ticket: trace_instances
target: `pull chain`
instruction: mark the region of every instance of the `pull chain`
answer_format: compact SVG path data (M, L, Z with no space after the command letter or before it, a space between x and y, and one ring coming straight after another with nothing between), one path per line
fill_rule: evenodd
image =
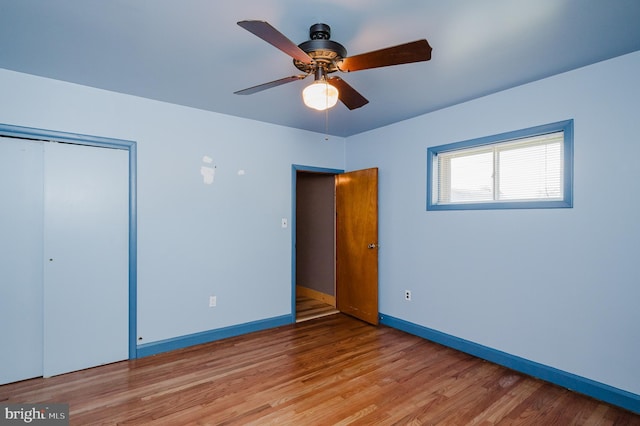
M327 141L329 140L328 129L329 124L328 123L328 109L326 109L325 112L325 141Z

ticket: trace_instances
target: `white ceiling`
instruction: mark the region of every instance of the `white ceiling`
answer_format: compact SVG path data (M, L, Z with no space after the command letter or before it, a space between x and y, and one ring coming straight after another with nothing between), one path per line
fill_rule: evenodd
M300 92L311 80L298 81L247 96L233 95L234 91L299 73L288 56L235 24L244 19L265 20L297 44L307 40L309 25L320 22L331 25L332 39L346 46L349 56L424 38L433 46L432 61L342 74L342 78L371 101L358 110L350 111L340 103L328 113L330 135L348 136L640 49L640 0L289 0L230 0L0 0L0 67L79 84L312 131L325 132L325 114L303 107Z

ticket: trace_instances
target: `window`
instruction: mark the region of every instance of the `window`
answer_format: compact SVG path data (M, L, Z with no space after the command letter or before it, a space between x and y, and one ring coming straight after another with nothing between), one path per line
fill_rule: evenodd
M572 207L573 152L573 120L560 122L487 137L428 148L427 153L427 210L509 209L518 208L562 208Z

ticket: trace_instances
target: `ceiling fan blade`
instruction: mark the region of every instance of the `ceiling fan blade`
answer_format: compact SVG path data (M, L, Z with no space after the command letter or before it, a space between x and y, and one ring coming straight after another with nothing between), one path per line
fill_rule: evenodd
M426 39L416 41L374 51L350 57L345 58L338 64L338 68L344 72L348 72L368 69L430 60L432 48L428 43Z
M287 77L266 83L255 86L234 92L234 94L243 95L249 95L255 93L281 85L294 81L303 79L307 77L306 73L300 75Z
M255 20L246 20L237 22L238 25L279 49L293 58L306 64L311 64L313 61L311 57L285 36L267 22Z
M367 104L369 101L365 98L357 91L345 81L338 76L328 79L329 83L338 89L339 94L338 96L341 102L351 110L359 108Z

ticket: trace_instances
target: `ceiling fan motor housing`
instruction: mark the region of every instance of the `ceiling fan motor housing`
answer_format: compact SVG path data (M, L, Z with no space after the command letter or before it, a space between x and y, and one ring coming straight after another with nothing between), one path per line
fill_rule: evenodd
M322 39L330 39L331 30L329 25L321 23L318 23L311 26L309 32L309 36L311 40Z
M295 59L293 61L294 65L300 70L307 73L313 73L319 67L323 68L328 74L338 70L337 63L348 55L344 46L330 39L331 30L328 24L318 23L311 26L309 31L310 35L310 40L303 42L297 46L310 56L315 62L311 64L307 64Z

